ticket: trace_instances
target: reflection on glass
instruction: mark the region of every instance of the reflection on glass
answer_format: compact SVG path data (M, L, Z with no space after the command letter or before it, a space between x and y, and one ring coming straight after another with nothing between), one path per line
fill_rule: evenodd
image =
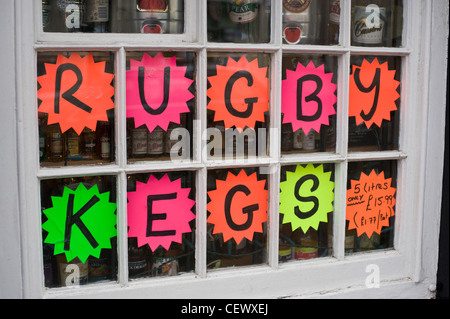
M269 0L207 0L208 20L208 41L215 42L255 43L266 43L270 42L270 10L271 6Z
M76 32L103 33L107 32L120 33L171 33L178 34L184 32L184 0L42 0L42 6L43 28L45 32Z
M333 252L333 215L331 211L327 215L327 222L320 222L316 230L310 226L305 233L301 227L293 229L290 222L283 222L285 214L280 214L279 235L279 262L283 263L292 260L301 260L331 256ZM282 166L281 171L281 183L287 180L286 172L295 172L297 166L293 165ZM334 182L334 168L333 164L323 164L323 172L331 172L331 176L330 180ZM312 197L305 197L305 201L304 205L309 205Z
M115 83L107 79L102 81L104 73L112 76L114 69L114 55L107 52L47 52L38 54L37 72L39 84L38 91L42 90L52 95L52 99L46 101L45 113L41 107L43 105L42 100L38 99L39 145L40 162L42 167L50 167L95 164L107 164L115 161L114 108L114 97L95 95L93 100L87 92L104 88L113 89ZM59 73L54 71L54 66L59 58L63 57L67 58L76 56L78 54L85 59L89 59L89 55L92 55L94 64L80 63L76 69L66 69ZM86 112L78 123L73 122L74 112L79 112L81 102L91 108L106 105L105 101L109 102L111 108L106 110L104 114L100 113ZM58 114L65 115L57 117L59 122L49 124L49 111L55 120L57 111L53 104L58 98L62 109ZM76 132L75 128L88 122L87 118L97 120L94 129L82 126L80 132ZM77 99L74 100L69 94L72 83L76 83L75 74L80 84L76 91L70 94ZM67 131L61 132L61 123L72 125ZM59 64L58 70L63 70L64 65L69 65L70 61ZM89 87L93 82L102 83L103 86ZM95 68L102 63L106 63L104 68ZM61 87L61 92L57 91L58 82ZM103 120L106 115L107 121ZM87 68L80 69L87 65Z
M373 151L394 150L398 149L400 114L400 100L399 96L401 88L400 82L401 74L401 58L397 57L371 56L351 56L351 73L362 91L367 98L367 102L363 105L356 99L354 105L362 107L354 113L350 109L349 120L349 142L348 140L349 151ZM379 72L380 81L376 81L379 75L368 67L368 66L376 63L383 66L379 68ZM360 70L358 74L352 72L356 69L360 69L364 63L364 70ZM365 70L369 73L367 78L363 81ZM395 71L395 75L388 71ZM352 92L350 98L353 102ZM379 92L378 95L371 92ZM370 112L371 108L374 112Z
M402 36L402 32L403 0L352 0L351 40L353 45L360 46L374 46L397 47L401 46Z
M389 226L381 229L380 233L374 232L369 236L364 232L362 235L358 236L356 229L349 229L349 221L346 222L345 249L346 254L349 254L359 252L364 252L372 250L391 248L393 247L395 225L395 216L391 216L389 219ZM392 179L390 187L397 188L397 161L391 161L354 162L348 163L348 170L347 189L352 189L351 180L360 181L362 172L368 177L373 170L378 175L383 173L385 179ZM368 190L367 185L361 185L359 188Z
M214 202L216 205L208 208L207 245L207 266L208 270L226 267L252 265L259 264L263 264L267 262L267 222L261 222L267 214L267 211L258 210L264 206L264 197L255 198L254 194L261 190L267 190L267 176L264 172L264 168L251 168L237 169L230 169L212 170L208 171L208 177L207 188L208 192L215 191L223 192L233 185L234 176L240 176L240 181L250 192L246 192L243 188L236 192L232 192L233 187L227 194L232 194L230 207L234 207L240 211L251 210L248 214L252 214L252 218L245 217L247 214L242 213L242 218L236 214L230 213L230 219L224 224L219 224L217 220L219 212L224 213L224 210L220 211L219 207L223 207L224 202L218 202L216 197L211 193L208 194L208 203ZM235 223L242 226L239 231L232 232L230 224L236 226ZM246 196L246 203L239 203L240 199L242 202L242 196ZM225 241L223 238L231 234L235 236L230 238ZM248 235L237 238L243 231ZM212 223L211 217L213 213L216 224ZM253 204L259 202L258 207ZM244 176L250 176L248 179ZM250 219L251 223L247 223Z
M64 252L57 252L54 239L57 235L53 230L57 229L58 234L60 229L64 229L68 221L64 218L60 219L57 215L65 217L69 208L68 192L75 192L74 200L74 208L82 206L90 198L94 198L99 194L109 193L109 197L103 197L98 205L105 205L103 201L116 202L116 179L111 176L92 176L45 180L41 181L41 192L43 248L44 270L45 286L50 288L66 286L75 286L108 281L113 281L117 279L117 248L116 235L110 238L110 244L100 241L104 234L93 231L98 223L92 215L100 212L96 210L88 210L84 213L81 222L72 224L72 234L79 230L77 225L85 226L87 230L82 233L81 237L94 233L100 243L101 251L98 257L87 255L90 246L84 246L74 259L68 260ZM88 190L97 187L98 193L93 189L95 196L83 197L79 188L81 184ZM78 245L83 239L76 241L73 235L68 242L70 242L69 251L76 251ZM110 215L103 215L115 225L116 216L115 205L112 209L108 209ZM48 221L53 221L54 227L46 225ZM60 226L55 223L59 220L63 221ZM87 257L86 261L80 260ZM105 237L109 234L105 232Z
M293 131L292 121L298 122L298 116L294 119L284 119L284 114L282 114L281 145L282 154L320 152L332 152L335 150L336 138L336 104L332 105L328 105L324 101L320 109L314 97L309 105L313 105L310 109L305 107L304 114L316 114L320 115L315 121L311 122L303 121L303 125L315 125L321 127L316 130L311 128L306 135L302 128ZM287 76L286 70L300 72L302 67L306 67L312 62L317 70L320 66L324 66L324 70L317 73L323 77L320 81L322 84L322 88L316 95L321 99L328 100L330 96L338 94L334 89L328 89L330 83L336 85L337 81L337 57L330 55L303 55L285 54L283 57L283 80L286 80ZM319 85L313 81L306 81L312 83L313 89L307 88L307 84L303 85L305 94L297 94L297 96L303 96L304 101L312 97L307 94L313 93ZM331 82L325 83L324 77L323 73L332 74ZM332 116L325 114L325 107L334 108ZM297 109L299 105L292 105L291 108ZM298 90L297 80L295 86ZM316 70L312 73L316 74Z
M138 237L128 237L128 271L130 280L147 277L168 276L172 276L194 271L195 267L195 218L189 222L189 226L192 231L183 233L181 243L171 241L169 248L159 245L156 249L152 249L148 243L138 245ZM181 188L185 189L190 188L188 198L195 201L195 172L185 171L183 172L169 172L167 175L171 183L175 182L179 179ZM135 193L137 189L137 183L148 183L150 178L155 178L160 181L166 174L164 173L153 173L149 174L142 174L128 175L127 179L127 191ZM158 215L165 215L166 218L159 219L155 219L155 223L159 223L159 227L168 227L169 230L172 225L167 225L167 215L155 211L153 216ZM162 207L155 203L153 207ZM190 211L195 212L195 205ZM147 216L148 211L142 212Z
M266 54L254 53L226 53L228 54L209 52L208 57L208 108L207 112L208 142L208 156L214 158L221 158L266 156L269 148L269 90L270 56Z
M194 79L195 71L195 53L181 53L130 52L127 55L127 157L130 162L146 160L175 160L190 159L192 155L192 144L193 122L195 114L195 84Z

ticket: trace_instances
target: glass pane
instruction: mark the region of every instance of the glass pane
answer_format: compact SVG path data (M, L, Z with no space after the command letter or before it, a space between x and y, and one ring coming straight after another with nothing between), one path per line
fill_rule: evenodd
M183 172L157 173L129 175L127 184L128 194L127 214L128 224L128 268L130 280L144 277L171 276L194 271L195 263L195 173L188 171Z
M208 203L207 208L208 212L207 245L207 269L212 269L224 267L249 265L266 263L267 257L267 208L268 204L267 177L264 169L253 168L237 169L230 169L212 170L208 171Z
M42 0L43 28L44 32L88 32L103 33L107 32L120 33L184 33L184 0Z
M281 166L281 177L279 243L279 262L286 262L292 260L300 260L330 256L333 252L333 236L332 227L333 223L334 181L334 164L315 165L297 165Z
M207 3L208 16L207 20L208 28L208 41L215 42L255 43L266 43L270 42L270 15L271 7L270 0L208 0Z
M282 104L281 108L282 114L281 147L282 154L317 152L334 152L336 143L336 124L337 56L327 55L310 55L284 54L283 61Z
M337 44L339 39L339 29L340 1L333 1L329 4L328 0L283 0L283 39L285 44Z
M192 142L193 122L195 115L195 89L196 57L194 53L128 52L127 57L127 154L129 162L148 160L180 160L192 158Z
M403 21L403 0L352 0L351 40L353 45L358 46L373 46L400 47L402 43Z
M112 176L93 176L91 177L82 177L46 180L41 181L42 228L45 286L50 287L75 286L107 281L117 280L117 234L116 225L117 221L116 212L116 179Z
M269 121L269 92L270 56L266 54L252 53L210 53L208 55L208 108L207 112L208 126L208 156L212 158L221 158L266 156L268 151Z
M348 166L346 228L345 247L346 253L364 252L369 250L393 248L395 216L395 203L397 179L397 161L374 161L372 162L351 162Z
M107 52L47 52L38 54L37 72L38 90L37 94L38 98L39 144L41 167L57 167L74 165L107 164L115 161L114 108L114 54Z
M350 89L349 100L349 151L372 151L395 150L399 148L400 101L401 83L400 84L401 72L401 57L365 56L351 56L351 63Z

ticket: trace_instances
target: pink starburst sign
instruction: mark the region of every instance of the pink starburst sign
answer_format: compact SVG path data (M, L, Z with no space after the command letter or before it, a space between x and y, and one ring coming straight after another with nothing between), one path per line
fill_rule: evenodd
M153 252L160 246L169 251L172 242L182 243L182 234L192 232L189 222L195 218L194 214L191 210L195 203L195 201L189 198L190 188L181 188L181 179L171 181L166 173L159 181L155 176L150 175L147 183L136 182L136 191L127 193L128 201L127 207L128 213L128 237L136 237L138 241L138 247L148 244Z
M151 133L158 126L166 132L171 121L180 125L180 114L190 112L187 102L195 96L188 89L194 81L185 77L187 66L177 66L176 57L166 59L161 52L154 57L144 53L141 61L130 59L130 68L126 73L126 102L127 106L126 115L127 118L134 118L135 124L135 128L145 124Z
M286 70L286 79L282 81L282 102L283 124L291 123L293 131L303 129L304 133L308 134L310 130L320 131L321 125L329 126L329 116L336 114L334 106L337 100L335 93L337 86L332 81L333 73L325 73L323 64L316 68L312 61L305 67L299 62L295 71L291 70Z

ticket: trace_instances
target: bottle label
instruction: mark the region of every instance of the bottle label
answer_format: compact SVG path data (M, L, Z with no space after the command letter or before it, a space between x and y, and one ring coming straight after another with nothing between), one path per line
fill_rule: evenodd
M330 22L337 24L340 24L340 0L334 0L331 2L330 9L330 14L329 16Z
M110 139L107 137L102 137L101 140L101 157L104 159L110 159Z
M146 268L148 264L146 260L140 260L142 261L128 262L128 269L131 271L140 270L144 270Z
M132 152L134 155L138 155L147 154L147 131L146 129L142 130L135 129L133 132L132 137Z
M87 23L96 22L105 22L109 21L109 0L90 0L86 5L86 14L85 18Z
M302 260L316 258L318 257L318 249L316 248L296 248L295 251L295 255L294 255L296 260Z
M228 11L230 20L235 23L248 23L256 19L258 12L258 4L256 0L229 0L228 5Z
M51 155L54 156L62 156L63 154L63 144L62 135L59 133L53 133L51 136Z
M354 10L353 26L352 33L352 41L365 44L380 44L382 43L385 24L386 18L386 9L378 6L374 4L371 4L367 6L356 6Z
M76 137L72 137L68 138L68 148L69 156L72 156L79 155L79 141L78 136L74 136Z
M163 153L164 139L164 131L162 130L157 130L155 129L152 133L148 134L148 154L161 154Z
M306 10L309 6L311 2L311 0L283 0L283 7L288 11L296 13L300 13Z

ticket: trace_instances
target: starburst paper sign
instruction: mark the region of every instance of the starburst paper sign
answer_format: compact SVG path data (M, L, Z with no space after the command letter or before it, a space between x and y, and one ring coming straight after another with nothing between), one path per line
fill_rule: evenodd
M280 184L281 189L280 198L280 214L283 214L283 224L291 223L292 231L294 231L300 227L305 234L311 226L311 228L318 230L320 222L328 223L328 213L333 212L334 190L334 182L330 180L331 176L331 172L324 172L323 164L316 167L312 164L305 166L297 165L295 172L286 171L286 180Z
M267 77L267 67L259 68L257 58L249 63L244 55L237 62L230 57L226 66L217 65L217 75L207 77L211 86L206 93L210 99L207 109L215 111L214 121L224 121L226 130L234 126L240 133L247 127L254 129L257 121L264 122L264 113L269 110L269 81Z
M206 221L214 225L213 234L223 233L224 242L233 238L238 245L245 238L252 242L255 232L263 233L263 223L267 221L268 192L265 189L265 180L258 181L256 172L249 176L242 169L239 174L235 175L229 172L225 181L220 180L216 180L216 190L209 191L208 194L211 200L206 207L211 214Z
M364 123L368 129L374 124L380 128L383 120L391 121L391 111L397 111L396 101L401 95L396 91L400 84L395 78L396 70L389 70L387 62L380 64L376 58L370 63L364 59L361 66L354 65L350 79L349 112L349 117L355 117L357 125Z
M195 96L188 89L194 81L185 77L187 66L177 66L176 57L166 59L161 52L154 57L144 53L141 61L130 59L130 68L126 73L126 102L127 106L126 115L127 118L134 118L135 128L145 124L151 133L158 126L166 132L171 121L180 125L180 114L190 112L187 102Z
M41 227L49 233L43 243L55 244L54 255L64 253L68 262L77 257L84 263L90 255L98 259L102 249L111 249L111 243L110 239L117 236L116 223L116 204L109 201L110 192L100 193L96 184L88 189L81 182L75 190L65 187L61 197L53 196L52 201L53 207L42 211L48 219Z
M347 192L347 205L346 218L349 222L348 230L357 229L357 235L360 236L364 233L370 238L374 232L380 234L383 227L389 227L389 218L395 215L394 209L396 188L391 187L392 178L384 178L384 172L378 174L374 170L367 176L362 172L359 180L351 180L351 187Z
M48 114L48 125L59 123L62 134L72 127L79 136L86 126L95 132L98 121L108 121L107 110L114 108L114 103L111 98L114 96L114 88L111 83L115 75L105 72L105 61L96 63L91 53L83 57L77 53L73 53L67 58L58 53L56 64L44 63L46 74L38 77L38 82L41 87L37 93L38 97L42 102L39 107L39 111Z
M301 128L307 135L312 129L319 133L321 125L329 126L329 116L336 114L334 106L337 100L335 93L337 86L332 81L333 73L325 73L323 64L316 68L312 61L305 67L299 62L295 71L290 70L286 70L286 78L282 83L282 103L283 123L291 123L293 132Z
M182 234L191 232L191 228L189 222L195 218L194 214L191 210L196 201L189 199L190 188L181 188L181 179L171 181L166 173L159 181L155 176L150 175L147 183L136 182L136 191L132 192L128 192L128 227L129 225L128 237L137 237L139 248L147 243L153 252L160 246L169 251L172 242L182 243Z

